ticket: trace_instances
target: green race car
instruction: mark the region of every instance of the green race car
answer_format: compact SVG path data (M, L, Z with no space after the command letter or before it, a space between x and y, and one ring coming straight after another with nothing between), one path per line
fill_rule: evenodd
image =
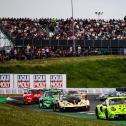
M52 108L55 102L60 99L61 95L62 95L62 91L57 89L51 89L49 90L44 92L43 96L39 99L39 107L42 108Z
M120 97L110 97L105 100L102 104L97 105L96 110L96 115L97 119L121 119L126 118L126 97L122 96Z

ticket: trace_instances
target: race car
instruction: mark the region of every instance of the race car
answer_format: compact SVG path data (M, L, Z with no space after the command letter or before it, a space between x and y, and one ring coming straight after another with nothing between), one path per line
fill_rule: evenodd
M115 92L104 93L100 94L99 97L96 98L96 100L104 101L105 100L109 97L115 97L122 96L126 96L126 93L125 92L113 91Z
M43 94L43 90L38 89L40 90L36 89L29 89L26 91L25 92L23 95L23 103L26 104L31 104L38 103L39 99Z
M96 115L97 119L108 119L106 120L111 119L119 119L126 118L126 97L124 96L120 97L110 97L105 100L102 104L97 105L96 110Z
M88 111L90 108L90 103L88 99L87 100L87 96L83 95L85 96L81 96L77 91L70 91L68 92L61 97L60 100L56 101L53 107L53 110L56 111L70 111L68 110L72 111L70 110L79 111L77 110L82 111Z
M51 89L49 90L44 92L43 96L41 98L40 96L39 103L39 108L52 108L52 107L57 100L59 100L61 95L62 95L61 90L55 89Z

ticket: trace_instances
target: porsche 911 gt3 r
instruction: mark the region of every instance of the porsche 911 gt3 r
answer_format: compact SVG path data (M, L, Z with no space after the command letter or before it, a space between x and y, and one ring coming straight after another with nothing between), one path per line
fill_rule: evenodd
M28 89L23 95L23 103L25 104L29 104L38 103L39 99L43 94L43 90L37 89Z
M96 116L99 120L100 118L103 119L121 119L126 118L126 97L122 96L123 97L110 97L105 100L102 104L97 105L96 110Z
M70 91L68 93L63 95L61 99L57 101L56 102L53 107L53 110L56 111L67 111L72 110L76 111L79 110L84 111L88 111L90 108L90 103L88 99L87 100L87 96L84 96L84 97L79 94L78 92Z
M51 108L58 99L59 101L61 94L62 96L61 90L59 89L51 89L49 90L44 92L43 96L41 98L40 96L39 103L39 107L42 108Z

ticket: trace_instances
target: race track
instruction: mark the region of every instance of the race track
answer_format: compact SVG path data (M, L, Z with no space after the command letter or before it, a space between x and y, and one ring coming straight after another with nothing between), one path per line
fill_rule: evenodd
M51 109L40 109L37 104L35 105L23 105L23 101L22 97L13 97L14 100L10 101L9 104L13 104L12 105L21 107L33 110L35 110L43 112L47 112L56 114L60 114L61 115L74 117L81 118L94 119L96 120L95 112L95 108L97 104L101 103L100 101L96 100L96 97L98 97L93 95L88 97L90 101L91 107L90 111L86 112L53 112L53 110ZM112 120L112 122L121 124L125 124L126 126L126 120ZM107 119L106 121L108 121Z

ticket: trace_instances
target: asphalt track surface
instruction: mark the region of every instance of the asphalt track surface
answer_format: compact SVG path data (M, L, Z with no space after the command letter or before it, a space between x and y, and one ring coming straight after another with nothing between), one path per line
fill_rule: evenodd
M101 101L97 100L96 99L97 96L91 95L92 96L88 96L89 100L90 100L90 104L91 106L90 111L82 112L53 112L53 110L51 109L40 109L37 104L33 105L24 105L23 102L23 98L21 97L13 97L13 99L16 99L9 102L9 103L15 106L16 106L29 109L34 110L40 111L43 112L47 112L61 115L73 117L82 118L92 119L97 120L95 114L95 108L97 104L101 103ZM111 122L119 124L125 124L126 126L126 120L114 120L110 121L109 119L109 122ZM106 121L108 121L107 119Z

